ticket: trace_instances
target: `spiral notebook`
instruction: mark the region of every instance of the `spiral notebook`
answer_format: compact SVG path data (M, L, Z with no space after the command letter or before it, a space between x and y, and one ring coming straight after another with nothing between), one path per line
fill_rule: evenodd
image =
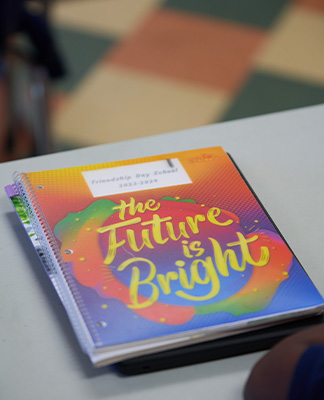
M6 191L35 249L65 308L82 348L96 367L177 349L190 349L190 345L208 344L235 337L264 329L274 329L290 322L322 314L324 309L323 299L230 157L220 146L122 161L44 171L14 173L14 184L6 186Z

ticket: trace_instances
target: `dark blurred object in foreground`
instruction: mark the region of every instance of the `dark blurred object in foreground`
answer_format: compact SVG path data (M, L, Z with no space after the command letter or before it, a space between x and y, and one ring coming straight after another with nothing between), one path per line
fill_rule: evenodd
M52 149L50 137L48 95L48 88L50 80L62 77L64 73L64 67L54 41L48 21L47 14L49 5L47 1L31 2L23 0L0 0L0 161L7 161L19 158L49 153ZM31 4L38 4L37 8L30 8Z

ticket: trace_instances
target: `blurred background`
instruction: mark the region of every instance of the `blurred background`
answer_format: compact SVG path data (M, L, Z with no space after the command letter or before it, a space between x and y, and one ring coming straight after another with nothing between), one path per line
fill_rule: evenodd
M29 1L27 7L28 14L41 15L45 12L45 19L59 60L56 71L48 76L45 68L34 70L34 62L19 60L6 49L3 55L2 80L0 84L0 131L1 143L0 162L50 151L59 151L152 135L219 122L324 103L324 0L60 0L43 2ZM20 32L15 32L5 43L19 42L19 49L30 46ZM39 140L48 139L38 150L29 131ZM26 128L22 122L24 118L31 119Z

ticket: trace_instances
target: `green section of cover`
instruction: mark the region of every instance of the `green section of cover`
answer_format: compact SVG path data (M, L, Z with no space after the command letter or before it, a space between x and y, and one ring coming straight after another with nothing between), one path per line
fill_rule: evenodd
M54 229L54 233L60 240L62 232L69 232L69 235L73 236L77 234L81 226L82 226L90 220L93 219L98 219L102 221L102 223L109 217L117 211L117 210L112 209L117 206L117 204L107 199L102 199L96 201L88 206L86 209L77 213L71 213L67 215L64 219L57 223Z
M269 28L281 11L283 7L287 2L286 0L223 0L219 1L205 0L166 0L163 7L166 7L186 11L210 17L216 17L245 24L247 24L262 28Z
M168 197L164 197L160 200L163 201L174 201L178 202L195 203L196 205L196 201L192 199L175 199L177 198L166 196Z
M286 110L324 103L324 86L322 87L309 83L272 75L260 72L256 72L251 77L241 92L221 120L225 121Z
M261 293L255 293L251 292L239 297L235 295L225 300L208 305L200 306L195 307L196 315L206 315L219 312L225 312L230 313L236 316L239 316L243 314L255 312L259 311L265 308L273 298L270 296L266 296Z

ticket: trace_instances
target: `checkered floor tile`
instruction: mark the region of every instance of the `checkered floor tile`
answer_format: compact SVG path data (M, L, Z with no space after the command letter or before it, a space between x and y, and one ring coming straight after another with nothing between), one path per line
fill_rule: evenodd
M67 75L53 85L52 104L52 131L54 143L57 150L111 142L156 134L245 117L317 104L324 103L324 0L229 0L225 1L195 0L79 0L69 1L57 0L52 4L51 19L56 39L67 69Z

